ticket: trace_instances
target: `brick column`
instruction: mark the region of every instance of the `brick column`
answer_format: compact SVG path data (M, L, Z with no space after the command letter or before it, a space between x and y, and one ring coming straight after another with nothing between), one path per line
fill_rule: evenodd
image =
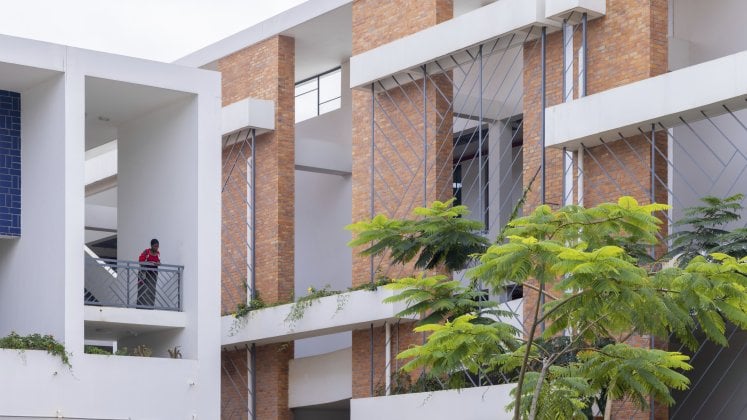
M435 84L442 90L442 95L451 95L452 86L439 75L427 81L425 105L422 90L422 79L376 94L376 108L377 140L376 164L382 169L375 178L375 191L371 191L371 152L372 100L370 91L353 91L353 186L352 219L356 221L371 217L371 195L376 196L374 213L386 212L391 217L408 217L413 208L434 200L451 198L451 190L442 186L450 183L451 170L439 171L435 169L451 161L450 147L439 147L443 142L452 140L451 113L446 100L439 98ZM355 0L353 4L353 55L358 54L427 28L451 18L453 13L453 0L424 0L420 1L392 0ZM370 395L371 361L371 334L368 329L353 333L353 397L366 397ZM384 360L384 329L380 327L374 329L374 388L383 388L385 367ZM354 251L352 283L358 285L370 282L370 259L356 256ZM412 334L412 324L401 324L398 331L394 326L392 334L399 332L399 348L392 347L392 357L412 343L420 343L422 335ZM429 172L426 179L427 193L423 191L423 132L427 138ZM396 180L395 172L408 178L404 183ZM417 174L411 178L407 168L411 168ZM423 105L427 122L423 122ZM383 141L384 133L389 140Z
M255 254L256 258L255 275L256 288L261 298L268 303L289 300L294 294L294 136L295 130L294 109L295 64L294 39L286 36L275 36L220 59L218 66L222 76L224 106L248 98L271 100L275 101L275 131L256 137L256 189L255 193L256 233ZM291 419L291 413L288 407L288 362L293 356L293 343L257 347L257 414L260 419ZM240 229L239 235L245 234L246 208L243 202L233 206L224 202L224 218L230 217ZM246 255L245 245L240 242L224 240L224 255ZM245 282L247 278L244 272L222 278L222 282ZM239 193L234 197L224 197L224 200L244 200ZM246 299L246 296L238 296L233 299ZM223 264L231 264L227 259Z
M661 74L667 70L667 18L668 8L666 0L607 0L607 16L589 22L587 29L587 95L592 94ZM620 141L589 148L584 156L584 205L589 206L617 199L620 195L631 195L641 202L650 202L651 168L651 143L640 135L627 139L627 144ZM525 187L540 165L541 154L540 137L540 58L539 45L529 41L524 48L524 177ZM558 104L562 101L563 47L562 32L557 32L547 36L546 85L546 103L548 107ZM562 184L563 164L561 150L546 149L546 203L556 207L562 204L563 188ZM654 168L658 178L655 199L666 203L666 190L660 184L667 179L667 164L659 157ZM642 412L629 404L615 403L613 408L620 418L649 419L648 411ZM528 198L525 215L540 203L540 182L538 177ZM537 293L525 288L525 319L531 319L531 311L537 300ZM662 153L666 153L666 138L657 134L656 143ZM635 337L630 340L636 345L649 345L648 337ZM656 417L666 418L666 407L657 404Z

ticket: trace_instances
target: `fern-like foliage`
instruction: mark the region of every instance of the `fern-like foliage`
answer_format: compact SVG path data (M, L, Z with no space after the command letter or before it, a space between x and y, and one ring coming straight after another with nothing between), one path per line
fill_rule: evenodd
M455 372L465 371L474 375L479 375L484 372L486 367L493 365L496 357L515 350L519 347L518 332L515 328L505 323L497 322L490 324L473 323L475 315L462 315L451 321L447 321L443 324L427 324L415 328L415 332L423 332L430 333L425 344L420 346L414 346L400 353L397 359L412 359L403 366L404 371L409 372L422 367L428 368L430 376L447 377L451 387L459 388L464 386L464 377L460 375L448 375Z
M495 318L501 316L510 316L508 312L496 310L497 303L489 300L486 293L473 287L466 287L460 281L451 279L443 275L424 277L420 275L416 277L397 279L384 287L389 289L399 291L399 293L385 299L384 303L406 302L408 307L396 315L400 317L422 316L417 325L441 323L452 320L463 315L473 315L472 323L488 324L494 322Z
M695 244L684 235L678 237L681 255L678 266L657 271L649 264L648 251L656 245L661 222L654 214L668 208L661 204L640 204L629 196L593 207L568 206L557 210L541 205L529 215L510 222L504 232L506 241L487 246L482 238L465 241L466 250L459 251L458 232L471 238L477 226L461 217L467 210L447 203L436 203L429 209L419 209L417 221L390 220L382 217L350 227L359 234L352 246L369 245L364 251L368 256L389 252L395 262L416 261L417 267L432 268L442 264L451 269L462 268L471 257L480 263L467 271L469 277L500 292L510 282L543 290L545 301L532 301L531 315L525 319L526 336L504 322L494 306L480 302L480 293L444 276L416 276L395 281L391 287L400 292L388 302L405 301L410 306L399 315L426 315L415 331L429 333L426 343L406 350L397 357L408 359L405 370L424 368L433 378L447 378L451 386L460 386L466 377L452 373L500 372L517 380L514 418L585 418L593 404L602 408L605 393L614 399L629 398L643 407L651 395L661 402L673 404L670 389L684 389L690 384L682 372L690 369L687 356L677 353L629 346L624 342L633 335L674 336L693 349L698 344L692 332L700 328L710 341L726 346L725 327L728 322L747 330L747 257L717 252L731 245L724 238L739 238L742 232L731 233L715 228L738 218L740 195L721 200L705 198L706 206L692 210L684 223L697 227L693 231L712 236ZM697 214L706 214L710 221L694 220ZM739 252L741 245L729 249Z
M737 194L722 199L717 197L709 196L701 198L703 205L688 208L684 210L685 217L675 222L672 226L679 231L670 236L671 245L668 258L677 257L677 262L680 267L684 267L694 258L698 256L704 256L712 252L723 252L739 258L747 255L747 229L737 229L730 232L726 230L725 226L740 219L743 208L741 203L744 198L744 194Z
M414 220L394 220L382 215L377 215L371 220L358 222L347 226L356 236L348 245L353 247L366 246L359 254L366 256L379 255L387 252L393 264L406 264L414 260L415 269L433 269L442 264L449 270L464 269L474 254L482 253L490 242L480 234L482 223L465 218L470 213L465 205L453 206L454 199L444 202L434 201L430 207L418 207L413 212Z
M688 387L689 379L677 371L688 371L692 367L687 363L689 357L678 352L669 352L660 350L635 347L625 344L611 344L599 350L580 352L578 356L580 361L578 365L580 376L587 378L592 389L607 387L608 396L614 399L629 398L643 408L647 407L647 399L652 396L659 401L671 406L674 402L668 390L673 389L683 390Z

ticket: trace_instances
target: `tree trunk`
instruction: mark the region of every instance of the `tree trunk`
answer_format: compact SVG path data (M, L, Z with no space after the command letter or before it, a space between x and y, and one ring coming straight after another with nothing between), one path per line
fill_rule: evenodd
M529 420L535 420L537 415L538 405L538 401L547 371L549 367L548 359L543 359L543 364L537 384L535 388L531 405L529 417Z
M608 392L606 403L605 405L604 420L611 420L612 406L612 399ZM613 384L609 384L611 385L608 387L608 391L612 389Z

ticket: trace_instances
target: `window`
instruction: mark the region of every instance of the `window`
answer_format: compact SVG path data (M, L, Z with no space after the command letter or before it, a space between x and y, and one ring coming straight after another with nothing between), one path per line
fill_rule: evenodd
M317 116L341 108L341 68L337 68L297 83L295 84L295 122L297 123Z

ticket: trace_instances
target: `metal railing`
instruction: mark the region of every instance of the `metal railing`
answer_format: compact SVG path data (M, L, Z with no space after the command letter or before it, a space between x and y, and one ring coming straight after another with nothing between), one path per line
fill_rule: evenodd
M135 261L128 261L103 258L96 258L85 254L85 294L84 301L85 305L178 311L182 311L182 288L183 266L163 264L156 266L147 266Z

